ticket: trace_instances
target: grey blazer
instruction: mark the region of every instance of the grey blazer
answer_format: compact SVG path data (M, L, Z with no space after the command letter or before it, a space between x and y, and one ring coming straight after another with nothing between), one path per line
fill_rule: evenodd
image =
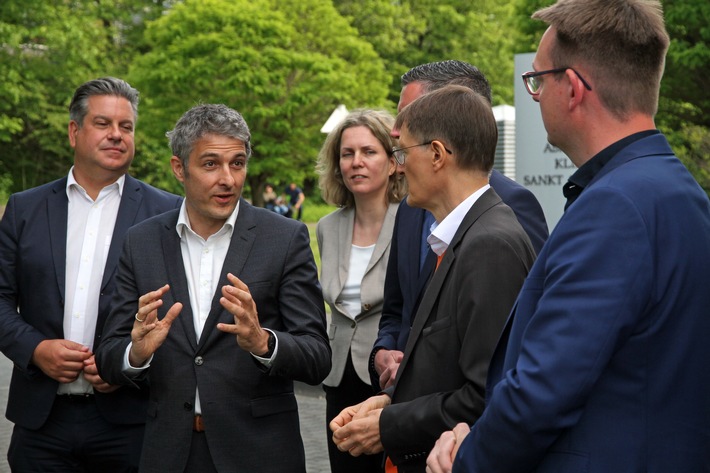
M321 278L324 298L332 311L328 331L332 353L332 370L323 383L328 386L338 386L341 382L347 360L348 352L352 352L352 359L355 370L363 382L370 384L368 368L369 356L376 338L382 309L385 276L390 249L390 245L398 203L390 203L372 255L363 278L361 288L361 313L353 320L347 316L339 298L348 276L355 210L351 208L338 210L322 218L317 225L316 232L321 260Z
M135 384L135 380L122 373L122 361L129 341L139 296L167 283L171 286L159 311L160 319L175 302L180 301L184 306L164 342L143 374L150 386L148 415L140 472L183 472L188 456L193 424L195 391L199 389L206 438L217 470L221 472L305 472L305 459L292 380L319 384L330 369L330 349L327 341L324 306L306 226L267 210L256 208L242 200L218 288L213 298L211 310L199 341L195 333L187 283L176 226L179 210L164 214L135 227L127 234L116 278L117 294L104 330L104 338L97 352L97 364L103 379L115 384ZM257 307L261 324L275 332L278 338L278 351L269 370L238 346L233 336L215 329L218 322L233 323L233 316L220 306L221 288L229 271L247 284Z
M465 216L424 294L414 319L392 394L392 404L384 409L380 419L381 437L384 448L401 473L424 472L427 455L442 432L450 429L460 422L474 423L483 411L485 387L488 367L492 354L518 293L536 256L529 239L511 210L491 188L480 197Z

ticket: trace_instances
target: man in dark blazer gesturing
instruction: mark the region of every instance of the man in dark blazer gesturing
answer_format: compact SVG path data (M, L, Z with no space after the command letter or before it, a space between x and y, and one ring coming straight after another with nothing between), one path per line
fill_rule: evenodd
M443 435L428 462L433 473L453 472L540 473L580 472L597 473L620 472L710 472L710 343L710 200L653 125L668 41L659 0L562 0L533 14L550 25L541 40L531 71L522 75L529 93L539 103L549 142L563 150L578 168L565 186L567 208L539 256L522 289L490 366L486 410L474 426L461 425Z
M6 415L15 425L8 455L9 465L13 471L87 471L120 472L137 471L147 403L145 394L137 389L109 385L98 376L93 354L99 342L114 290L114 276L124 236L129 227L149 217L180 206L181 199L139 181L126 174L134 156L134 130L137 118L138 92L125 82L115 78L102 78L87 82L77 89L70 104L69 141L74 151L74 164L67 177L11 196L0 225L0 349L14 364Z
M489 361L508 314L535 256L529 239L510 208L504 204L488 183L488 175L493 164L497 130L492 111L486 99L465 86L448 86L421 97L400 112L395 124L400 133L400 146L393 155L404 168L409 187L408 204L428 209L436 218L437 226L428 239L440 262L425 292L415 318L393 389L344 410L331 423L334 440L340 449L354 455L379 453L383 449L400 472L423 472L427 455L440 433L461 419L476 420L483 410L483 394Z
M132 385L145 379L151 387L141 472L305 472L305 459L292 380L315 384L322 381L331 369L331 354L326 333L324 304L305 224L253 206L241 199L251 148L249 128L240 114L224 105L203 104L186 111L169 134L172 150L171 167L176 178L183 184L186 196L182 208L139 224L127 235L117 274L117 295L96 357L100 374L112 383Z

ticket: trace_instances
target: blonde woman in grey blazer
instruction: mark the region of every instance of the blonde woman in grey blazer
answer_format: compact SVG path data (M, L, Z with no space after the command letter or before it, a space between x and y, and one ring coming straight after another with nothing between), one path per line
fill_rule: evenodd
M377 335L382 308L384 282L395 218L399 202L405 193L405 185L396 168L396 163L391 153L395 141L389 136L394 119L389 113L375 110L356 110L349 114L327 138L319 155L317 169L320 176L320 187L325 201L340 208L319 220L316 231L321 260L321 281L324 299L330 307L331 315L328 331L332 353L332 369L323 384L326 394L326 424L345 407L359 403L373 394L368 371L368 358ZM382 470L382 458L378 456L351 457L347 452L339 452L328 433L329 455L332 473L375 472Z

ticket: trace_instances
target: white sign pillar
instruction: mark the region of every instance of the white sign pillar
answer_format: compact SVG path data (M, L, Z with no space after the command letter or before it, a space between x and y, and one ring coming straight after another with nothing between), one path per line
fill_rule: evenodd
M542 206L550 232L562 216L566 200L563 195L562 188L569 178L577 169L565 154L547 141L547 134L542 119L539 105L526 90L521 77L524 72L531 71L535 53L515 54L515 78L514 87L516 118L516 180L534 194Z

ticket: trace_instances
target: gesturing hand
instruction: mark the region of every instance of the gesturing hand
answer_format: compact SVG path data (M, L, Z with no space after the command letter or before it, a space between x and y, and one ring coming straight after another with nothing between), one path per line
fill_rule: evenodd
M231 284L222 287L223 296L220 300L221 305L234 316L234 324L218 323L217 328L221 331L235 335L237 343L242 349L259 356L268 352L268 332L261 327L259 320L256 306L247 286L230 272L227 276Z
M161 297L170 289L167 284L157 290L147 293L139 298L139 309L136 315L131 334L132 344L129 356L129 361L132 367L141 367L164 342L173 322L182 310L183 304L178 302L173 305L162 320L157 320L158 309L163 303Z

